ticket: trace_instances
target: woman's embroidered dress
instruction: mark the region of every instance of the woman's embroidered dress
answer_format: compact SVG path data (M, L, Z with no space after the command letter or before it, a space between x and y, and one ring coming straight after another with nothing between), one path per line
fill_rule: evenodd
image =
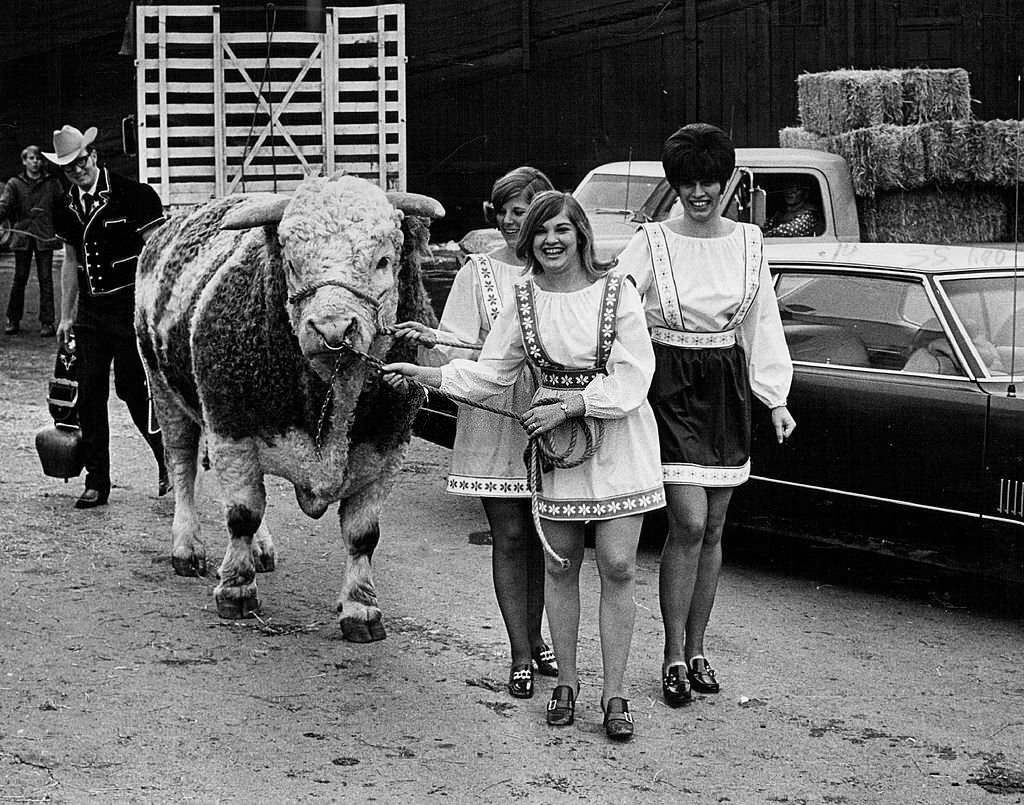
M759 228L737 223L729 234L715 238L684 237L659 223L643 225L619 257L619 269L633 276L644 299L646 318L654 344L657 367L649 396L658 422L664 482L726 488L744 483L750 475L750 393L770 408L785 404L792 378L792 368Z
M529 279L515 286L515 305L507 305L495 323L478 361L455 360L442 368L441 391L489 402L493 395L501 395L527 365L540 383L533 400L561 400L580 393L585 401L585 416L604 421L604 438L595 455L577 467L544 471L539 504L541 517L557 520L611 519L664 507L656 425L646 395L654 370L654 352L645 326L642 304L634 287L615 272L583 289L569 293L546 292ZM568 426L564 425L552 432L556 450L568 445Z

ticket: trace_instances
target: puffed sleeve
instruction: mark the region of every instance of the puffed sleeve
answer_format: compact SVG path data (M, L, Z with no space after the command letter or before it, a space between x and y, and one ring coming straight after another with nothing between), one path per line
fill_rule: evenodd
M623 250L618 256L615 270L619 273L632 277L641 296L645 295L652 284L653 276L653 267L651 261L651 255L647 237L641 227L634 234Z
M647 329L643 306L638 292L626 278L621 285L616 324L616 335L606 366L607 374L593 379L582 392L587 416L609 419L622 418L639 408L647 398L647 393L653 377L655 363L653 347Z
M478 343L487 335L486 315L482 308L479 275L475 263L470 259L463 264L456 274L447 297L438 330L466 343ZM476 355L474 351L446 345L438 345L432 348L419 347L418 363L428 366L441 366L457 358L474 359Z
M441 391L481 402L489 398L503 393L517 381L526 358L515 304L508 304L502 311L487 337L477 360L455 359L441 368Z
M762 252L762 259L759 271L759 286L750 308L737 329L737 338L747 357L749 380L752 392L760 401L770 408L786 405L793 374L792 364L783 329L768 263Z

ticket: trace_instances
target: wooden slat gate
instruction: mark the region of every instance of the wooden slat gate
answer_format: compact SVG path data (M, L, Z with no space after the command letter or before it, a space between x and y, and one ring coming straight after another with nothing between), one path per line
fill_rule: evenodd
M239 191L291 191L306 175L328 175L340 169L368 178L386 189L406 190L406 141L404 5L394 4L352 8L326 8L324 33L275 29L222 32L219 6L137 6L137 109L139 177L157 189L165 205L189 205Z

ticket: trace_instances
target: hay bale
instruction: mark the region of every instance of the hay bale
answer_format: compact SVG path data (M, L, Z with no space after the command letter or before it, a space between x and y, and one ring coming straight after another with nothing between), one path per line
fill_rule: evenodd
M800 148L824 151L831 151L830 139L801 127L789 127L779 130L779 146L785 148Z
M858 128L882 125L911 125L950 120L970 120L972 116L969 75L963 68L941 69L912 68L897 70L844 70L803 74L798 77L798 112L804 128L817 134L836 135Z
M976 182L974 165L976 153L977 127L972 121L958 120L951 120L924 124L917 127L927 162L924 171L927 183L942 185L951 185Z
M941 69L927 69L913 68L900 71L903 112L902 122L907 125L953 120L970 120L972 116L969 75L963 68Z
M978 121L972 133L972 146L973 152L972 173L975 181L1002 187L1013 187L1018 180L1021 168L1024 164L1024 131L1024 121L1001 120Z
M820 73L808 73L798 76L798 113L804 128L816 133L827 135L837 134L854 129L885 124L900 124L903 120L902 90L899 70L839 70Z
M885 125L854 130L829 138L830 150L844 157L849 166L855 195L869 197L880 191L899 189L913 189L931 184L928 174L925 148L921 138L921 127L909 127Z
M862 240L873 242L909 242L932 243L995 242L1008 240L1008 206L1004 193L974 186L953 188L934 187L909 191L880 191L871 198L858 198L857 202L860 218Z

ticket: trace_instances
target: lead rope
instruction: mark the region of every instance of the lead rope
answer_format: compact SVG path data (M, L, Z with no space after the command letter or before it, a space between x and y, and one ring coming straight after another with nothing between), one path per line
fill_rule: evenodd
M527 482L531 497L531 516L539 539L546 555L564 570L570 568L571 562L557 553L548 541L542 527L539 509L539 494L542 490L542 466L547 464L554 468L567 469L578 466L590 459L601 445L604 435L604 422L598 418L594 420L594 428L589 427L584 417L573 417L564 424L569 425L569 443L562 452L557 451L547 433L529 437L529 459L527 463ZM411 378L404 379L424 390L427 395L433 392L453 401L519 421L519 414L513 411L480 403L452 393L429 387ZM380 375L384 364L380 359L359 350L343 342L339 347L326 346L332 351L344 351L354 356ZM579 458L571 458L578 443L581 430L584 435L586 446ZM330 395L330 391L322 409L317 436L318 453L321 429ZM562 402L559 398L547 398L537 401L536 405ZM333 373L336 377L341 358L340 354Z

